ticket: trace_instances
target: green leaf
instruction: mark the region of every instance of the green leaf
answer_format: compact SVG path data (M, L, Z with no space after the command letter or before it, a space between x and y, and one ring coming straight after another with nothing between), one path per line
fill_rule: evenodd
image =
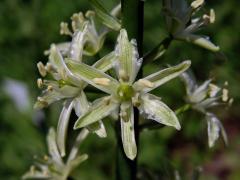
M90 0L90 1L96 12L98 17L100 18L103 23L104 24L111 29L116 30L116 31L120 30L121 26L120 22L114 17L110 14L108 12L102 5L103 4L100 4L99 0Z
M158 98L155 96L150 94L146 94L141 96L141 104L139 108L141 113L145 113L146 114L148 119L151 119L156 121L160 123L165 125L174 127L178 130L182 129L177 118L174 112L165 104Z
M67 132L68 128L69 120L72 110L74 102L72 101L66 101L64 104L63 108L60 115L57 128L57 145L58 145L61 156L64 157L66 153L65 149L66 143Z
M95 68L82 63L80 63L70 60L68 60L67 65L70 70L74 75L76 77L85 81L95 87L109 94L116 93L117 87L119 86L119 82L110 76L96 69ZM102 79L103 82L101 82ZM97 81L98 79L99 81Z
M109 115L119 106L118 103L114 102L114 99L113 101L109 95L108 97L104 97L99 99L95 101L90 109L84 114L80 117L79 117L74 126L74 129L85 127L100 120L101 120Z
M191 61L184 61L178 65L164 69L160 71L150 75L142 79L150 82L154 85L147 87L146 86L143 90L144 92L148 92L156 88L178 76L189 68L191 64ZM134 84L134 86L141 86L141 79Z
M139 69L141 65L141 63L142 62L138 61L138 54L136 46L134 43L129 41L128 38L127 32L125 29L121 29L120 33L117 40L117 44L115 50L116 55L118 60L117 63L117 68L119 76L119 78L123 80L124 81L132 83L134 81Z
M121 106L121 114L120 112L121 118L121 132L123 147L125 153L128 158L132 160L136 157L137 153L137 148L135 139L134 126L134 115L133 108L131 104L126 106L127 105L123 104Z

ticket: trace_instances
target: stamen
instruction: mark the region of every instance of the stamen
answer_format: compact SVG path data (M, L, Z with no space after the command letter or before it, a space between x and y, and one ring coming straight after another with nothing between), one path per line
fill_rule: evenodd
M139 79L138 82L139 84L145 87L149 88L153 88L154 87L154 83L151 82L145 79Z
M223 102L227 102L228 98L228 90L224 88L222 91L222 100Z
M46 69L42 62L41 61L37 63L37 67L41 76L45 77L47 73Z
M196 9L201 6L204 2L204 0L196 0L191 3L191 7L194 9Z
M215 12L214 9L211 9L210 12L210 18L209 16L210 23L214 23L216 18L215 16Z
M48 161L49 157L46 155L44 155L43 158L45 161Z
M108 86L110 82L110 80L106 78L95 78L93 79L94 83L98 84L96 85Z
M48 91L52 92L53 90L53 86L49 85L47 88L47 92Z
M72 32L70 30L68 26L68 23L62 22L61 21L60 28L60 34L63 35L68 35L72 36Z
M41 78L38 78L37 80L37 84L38 88L42 88L43 86L43 82Z
M35 173L36 167L33 165L31 166L30 167L30 172L33 176Z
M129 77L124 70L120 69L119 72L119 78L123 81L128 81L129 79Z

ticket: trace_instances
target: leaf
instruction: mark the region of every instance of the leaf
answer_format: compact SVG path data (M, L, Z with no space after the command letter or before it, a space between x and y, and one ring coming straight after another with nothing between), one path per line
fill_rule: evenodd
M116 93L117 87L118 89L119 82L110 76L96 69L95 68L82 63L78 63L74 61L70 60L68 60L67 63L67 65L70 70L74 75L76 77L80 79L82 79L93 86L109 94ZM102 79L108 81L104 84L103 82L102 84L95 81L95 79Z
M125 29L121 29L117 40L117 44L115 50L116 55L118 60L116 63L117 63L117 70L119 75L120 76L118 77L124 81L132 83L135 79L136 76L141 65L141 63L142 62L138 61L138 50L137 52L136 44L133 43L135 42L130 42L128 39L127 31Z
M110 14L108 12L102 5L103 4L100 4L99 0L90 0L90 2L94 8L98 17L100 18L103 23L104 24L111 29L118 31L121 27L121 25L117 19Z
M70 100L65 102L59 118L57 129L57 145L58 145L61 156L64 157L66 153L65 149L66 143L67 132L68 128L69 120L72 110L74 102L75 101Z
M101 120L111 114L118 106L118 104L112 100L111 101L110 96L106 97L105 97L98 99L88 111L80 117L79 117L74 126L74 129L76 129L80 128L85 127L100 120Z
M175 114L167 105L160 101L160 99L153 95L149 94L146 94L141 96L141 104L139 108L140 112L140 113L144 113L146 114L148 119L151 119L157 121L157 122L165 125L174 127L178 130L182 129L177 118Z
M132 160L136 157L137 153L137 148L135 139L134 126L134 114L132 105L128 105L126 108L123 103L121 106L121 132L123 147L125 153L128 158Z
M154 85L151 87L146 87L141 91L148 92L156 88L178 76L189 68L191 64L191 61L185 61L179 64L179 65L164 69L160 71L150 75L142 79L143 80L145 80L150 82ZM134 86L138 86L139 85L141 80L140 80L136 82L135 81Z

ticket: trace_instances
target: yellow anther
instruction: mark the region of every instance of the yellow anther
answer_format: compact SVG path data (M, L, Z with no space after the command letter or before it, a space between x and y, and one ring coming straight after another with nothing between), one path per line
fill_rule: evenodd
M46 69L42 62L38 62L37 65L37 67L41 76L45 77L47 73Z
M228 90L224 88L222 91L222 100L223 102L227 102L228 100Z
M44 155L43 158L45 161L48 161L49 157L46 155Z
M196 9L201 6L204 2L204 0L196 0L191 3L191 7L194 9Z
M154 87L154 83L151 82L145 79L139 79L138 82L140 85L148 88L153 88Z
M36 168L33 164L31 167L30 165L30 173L33 175L35 172Z
M95 16L95 12L94 11L88 10L85 15L88 19L89 18Z
M63 35L72 35L72 33L69 28L68 25L68 23L62 22L61 21L60 28L60 34Z
M128 81L129 79L129 77L123 69L120 69L119 72L119 78L123 81Z
M110 82L110 80L106 78L95 78L93 79L94 83L98 84L96 85L108 86Z
M44 87L43 86L43 82L41 78L38 78L37 81L37 86L40 88Z
M53 91L53 86L49 85L47 88L47 91L51 91L49 92Z
M210 13L209 19L210 23L214 23L216 18L215 16L215 12L213 8L212 10L211 8Z

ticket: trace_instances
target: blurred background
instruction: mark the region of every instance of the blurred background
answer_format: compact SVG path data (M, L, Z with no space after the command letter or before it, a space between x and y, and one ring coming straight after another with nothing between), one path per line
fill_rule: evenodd
M140 137L139 156L140 170L148 177L154 177L158 179L172 179L172 174L177 170L184 179L190 179L195 169L202 169L201 179L225 179L236 180L240 179L240 164L239 160L240 148L240 84L240 13L237 9L240 4L237 0L219 1L206 0L206 12L211 8L215 9L217 22L201 32L209 35L214 43L221 47L221 54L216 54L190 44L174 41L162 59L162 64L176 64L185 59L191 59L193 72L201 83L211 76L216 84L222 85L228 80L230 96L234 98L233 107L216 109L216 113L225 126L229 139L229 146L225 147L222 140L218 140L215 147L211 149L208 148L206 122L201 115L191 112L181 115L182 130L178 132L168 128L143 132ZM41 92L37 89L36 80L39 76L36 65L38 61L46 62L48 58L44 56L43 51L49 48L50 44L64 41L69 37L59 36L59 25L61 21L68 21L73 13L86 10L91 8L87 0L50 0L0 0L0 7L0 179L12 180L19 179L29 168L32 163L34 155L42 156L47 153L45 139L49 126L56 126L60 110L61 102L41 111L34 111L32 107L37 96ZM107 139L100 139L93 134L83 145L81 151L90 154L90 159L81 165L75 172L76 176L83 180L92 179L96 180L115 179L115 148L116 144L114 134L110 124L106 123L109 135ZM160 0L147 0L145 4L145 22L144 51L146 52L167 36L164 23ZM177 109L183 102L184 86L178 79L164 85L156 91L170 107ZM106 48L113 49L116 34L112 33L106 42ZM111 9L118 2L114 0L103 1L107 9ZM148 67L147 72L158 68L157 64Z

